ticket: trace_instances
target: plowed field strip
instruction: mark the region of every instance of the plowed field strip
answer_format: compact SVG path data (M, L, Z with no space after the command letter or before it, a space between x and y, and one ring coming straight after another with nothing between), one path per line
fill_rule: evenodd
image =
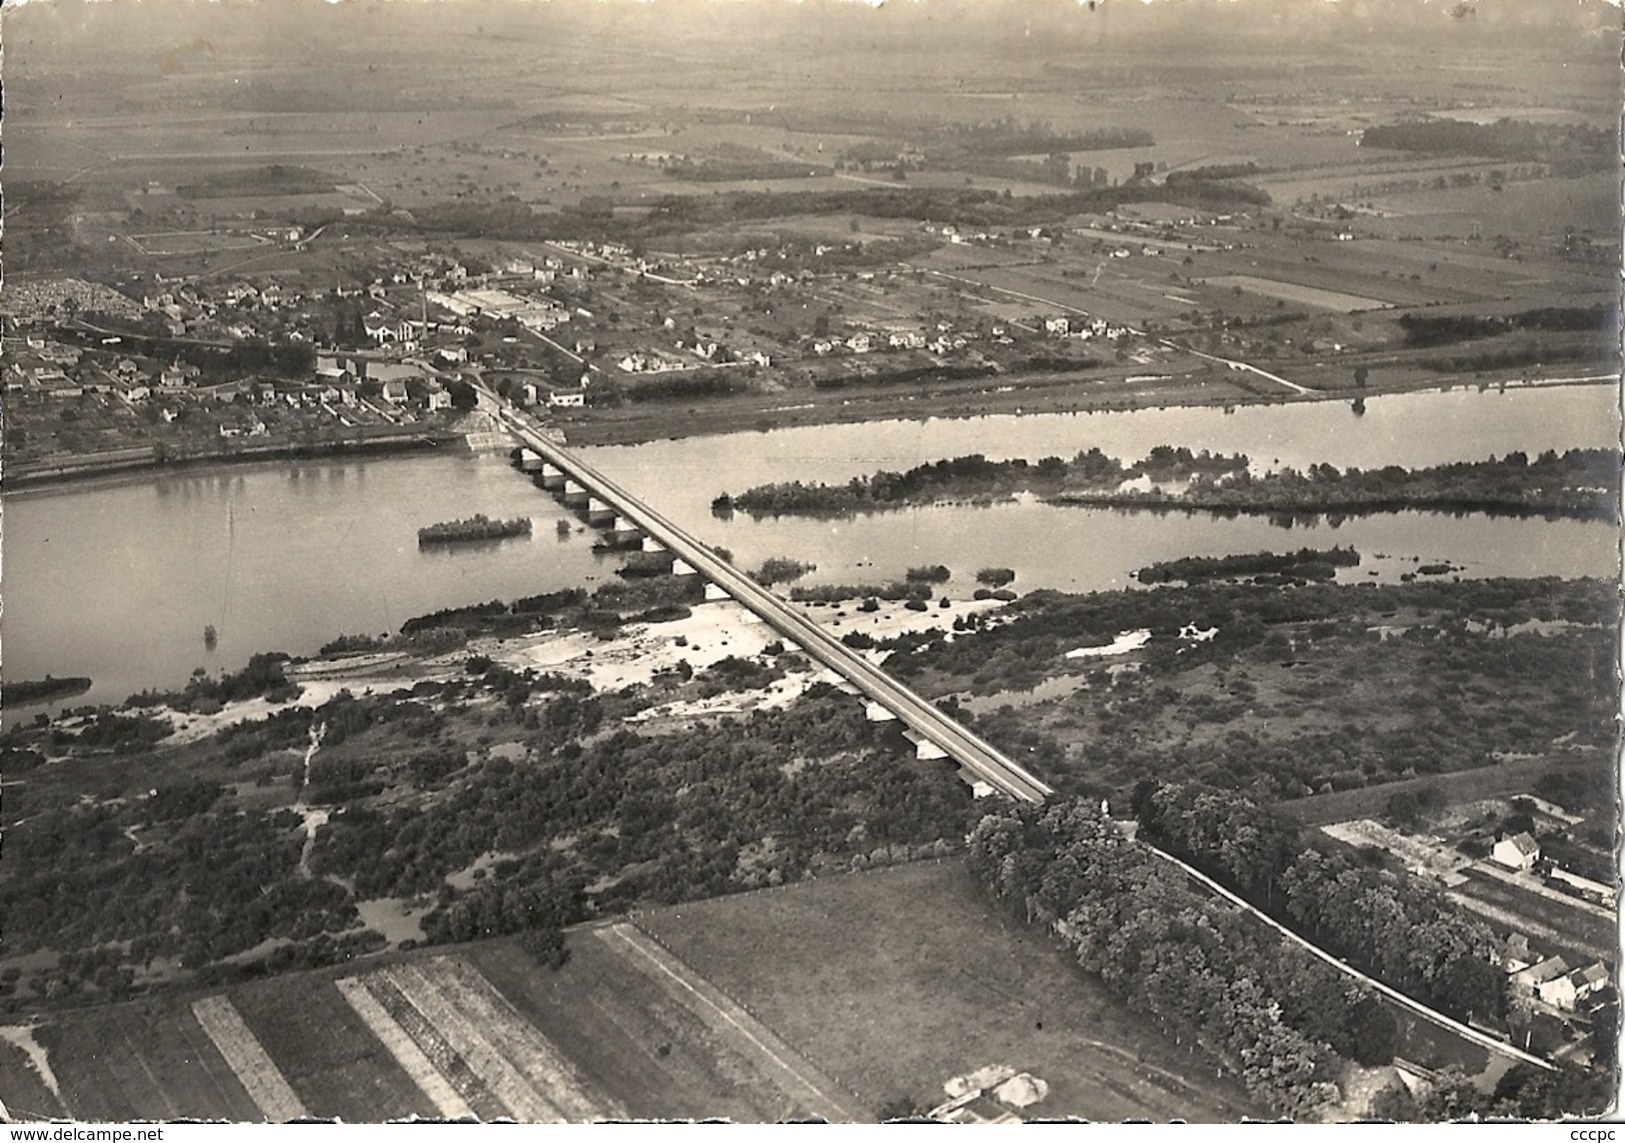
M421 968L461 1010L473 1016L503 1055L539 1087L545 1095L569 1120L578 1121L625 1117L623 1108L589 1093L572 1063L473 966L457 957L436 957Z
M508 1110L452 1045L417 1008L412 1005L398 987L381 973L374 973L362 979L366 989L413 1041L480 1120L489 1121L508 1115Z
M825 1093L835 1085L817 1072L813 1066L746 1010L628 922L592 930L594 935L625 954L627 960L661 982L711 1028L744 1053L763 1074L814 1115L835 1122L852 1122L863 1117Z
M462 1118L474 1115L473 1111L413 1040L357 978L346 978L334 982L336 987L345 1000L442 1116L449 1118Z
M563 1122L565 1117L497 1049L476 1024L451 1001L437 984L426 976L416 965L405 964L383 970L409 1002L423 1014L469 1064L516 1119L525 1122Z
M284 1122L309 1115L306 1108L229 999L223 996L213 996L194 1002L192 1010L200 1025L266 1118L274 1122Z
M255 1109L252 1100L226 1062L212 1046L206 1043L200 1044L189 1024L196 1028L195 1017L181 1010L175 1010L170 1020L189 1054L191 1063L206 1077L212 1090L225 1110L225 1117L234 1120L243 1120L252 1115ZM202 1115L198 1108L188 1110L189 1115Z

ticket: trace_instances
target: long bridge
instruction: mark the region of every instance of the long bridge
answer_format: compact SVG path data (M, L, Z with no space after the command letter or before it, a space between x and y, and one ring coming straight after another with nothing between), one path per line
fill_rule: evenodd
M646 550L663 550L745 607L869 700L871 716L891 716L900 721L923 757L943 757L957 762L970 777L1012 798L1033 803L1043 802L1054 789L835 638L785 600L750 579L699 540L570 451L536 431L533 424L498 399L496 416L532 455L523 458L546 486L561 492L566 502L586 509L589 519L619 536L643 535Z
M669 551L685 572L694 571L754 613L869 700L871 718L881 711L901 721L922 756L953 759L968 777L1021 802L1042 803L1054 792L1052 788L835 638L786 601L747 577L700 541L570 451L536 431L534 425L489 392L503 425L530 450L523 464L569 504L584 509L590 521L619 537L642 536L645 551ZM1473 1043L1524 1063L1555 1071L1552 1062L1445 1015L1347 964L1290 930L1251 903L1143 839L1137 839L1155 855L1178 866L1205 887L1343 973L1374 988L1389 1001Z

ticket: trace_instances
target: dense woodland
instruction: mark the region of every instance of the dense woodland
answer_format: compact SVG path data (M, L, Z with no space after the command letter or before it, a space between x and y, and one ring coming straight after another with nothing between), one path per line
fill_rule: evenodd
M1586 124L1536 123L1505 118L1486 125L1450 119L1422 119L1367 128L1362 134L1361 146L1443 155L1459 155L1518 161L1542 161L1550 164L1556 175L1571 175L1611 167L1615 148L1612 132Z
M1491 337L1517 331L1560 333L1571 332L1617 333L1619 313L1613 307L1550 307L1506 315L1475 315L1471 314L1435 315L1413 312L1401 315L1396 324L1404 331L1406 346L1426 348Z
M1059 800L1043 807L1004 806L984 816L970 835L970 868L991 892L1028 920L1053 928L1084 970L1098 976L1118 1000L1148 1015L1175 1037L1191 1037L1225 1063L1262 1102L1296 1118L1312 1118L1337 1102L1341 1057L1328 1045L1333 1041L1375 1063L1391 1058L1397 1033L1392 1018L1351 982L1238 912L1191 889L1185 876L1128 839L1085 800Z
M1490 958L1497 939L1481 920L1457 906L1436 887L1402 871L1358 865L1341 851L1314 848L1298 823L1234 793L1189 783L1161 783L1147 778L1136 787L1131 804L1144 838L1202 870L1296 931L1375 978L1459 1020L1500 1021L1507 1009L1501 974Z
M1284 1114L1307 1119L1333 1109L1348 1058L1370 1065L1391 1059L1399 1042L1394 1016L1362 987L1240 912L1194 890L1182 873L1127 837L1087 801L1057 800L1043 807L1003 806L983 817L970 836L970 867L993 894L1030 921L1052 928L1083 969L1098 976L1119 1000L1149 1015L1176 1037L1192 1037L1236 1073L1256 1096ZM1513 1068L1490 1095L1476 1091L1459 1072L1450 1072L1419 1104L1398 1088L1383 1093L1378 1113L1396 1118L1434 1121L1476 1113L1540 1118L1605 1109L1614 1088L1607 1072L1564 1068L1555 1073L1522 1066ZM1461 943L1446 931L1447 948Z

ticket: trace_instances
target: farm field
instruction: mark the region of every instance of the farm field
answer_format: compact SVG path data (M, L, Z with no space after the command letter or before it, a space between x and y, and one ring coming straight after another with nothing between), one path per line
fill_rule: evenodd
M815 1098L789 1094L760 1049L667 981L625 943L600 939L606 930L578 930L569 940L574 955L562 971L547 971L508 940L455 950L393 956L364 968L300 974L196 998L177 995L45 1018L33 1034L51 1073L47 1078L27 1061L27 1028L9 1027L0 1043L0 1100L20 1118L68 1117L89 1121L190 1118L254 1121L305 1116L349 1122L375 1122L415 1117L579 1121L606 1119L723 1117L741 1121L775 1121L821 1115L832 1119L867 1118L848 1098L819 1107ZM776 1059L794 1058L794 1050L779 1042Z
M184 1001L156 1000L87 1012L63 1023L49 1021L36 1030L35 1039L46 1050L58 1082L60 1109L39 1108L44 1113L91 1121L125 1121L135 1118L216 1118L239 1120L259 1118L258 1107Z
M1511 758L1491 766L1445 774L1430 775L1372 786L1309 796L1276 803L1276 810L1306 825L1321 825L1382 816L1389 799L1400 793L1414 794L1423 789L1438 789L1447 806L1524 793L1532 787L1535 780L1556 768L1546 757Z
M1618 227L1618 203L1614 177L1605 174L1508 184L1501 192L1489 196L1466 187L1392 194L1378 200L1386 215L1361 219L1361 228L1378 235L1393 237L1416 236L1426 238L1507 235L1521 237L1537 235L1560 238L1566 226L1604 236Z
M1345 313L1384 308L1388 305L1381 300L1247 275L1228 275L1203 280L1198 284L1210 287L1238 287L1243 290L1266 297Z
M152 255L186 254L247 249L267 244L263 240L253 236L211 231L192 231L134 235L129 238L143 254Z
M1029 1072L1050 1084L1050 1097L1030 1110L1036 1115L1120 1121L1132 1118L1232 1121L1257 1112L1234 1080L1213 1078L1200 1062L1116 1005L1038 932L1025 929L993 909L959 863L950 860L820 880L787 889L678 906L637 917L636 924L875 1109L902 1099L926 1108L944 1100L943 1082L994 1063Z
M1541 938L1559 942L1559 949L1583 954L1588 957L1612 959L1617 955L1617 929L1602 916L1503 881L1477 870L1466 870L1468 880L1450 892L1470 906L1475 902L1516 918L1538 946Z
M957 860L825 878L785 888L666 908L569 933L570 960L559 970L544 969L512 939L410 953L201 994L179 994L46 1016L32 1032L50 1076L26 1062L27 1028L6 1028L0 1043L0 1099L22 1116L108 1121L197 1117L249 1122L300 1115L361 1123L415 1117L534 1121L718 1117L753 1122L814 1118L867 1122L902 1104L924 1109L944 1101L943 1082L991 1064L1004 1064L1046 1080L1050 1095L1033 1114L1115 1121L1133 1118L1229 1121L1260 1113L1237 1085L1119 1009L1040 934L992 911Z

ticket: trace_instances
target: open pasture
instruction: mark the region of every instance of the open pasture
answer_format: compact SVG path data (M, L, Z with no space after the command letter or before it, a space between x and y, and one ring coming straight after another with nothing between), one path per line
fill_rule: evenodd
M154 256L191 254L248 249L268 245L268 241L260 236L220 231L186 231L130 235L129 240L141 253Z
M1360 229L1382 236L1477 237L1487 240L1503 234L1515 240L1555 245L1569 226L1603 240L1617 233L1619 209L1617 178L1604 172L1572 178L1555 178L1507 184L1499 193L1480 187L1437 189L1388 195L1374 201L1386 212L1384 216L1361 219Z
M1380 299L1365 297L1283 281L1238 274L1204 279L1194 283L1209 288L1235 288L1268 298L1282 300L1294 305L1302 305L1344 313L1386 308L1388 304Z
M1050 1096L1031 1113L1114 1121L1136 1118L1222 1122L1257 1113L1232 1079L1214 1079L1209 1062L1193 1057L1112 1001L1039 933L996 911L956 861L829 878L772 891L677 906L638 917L638 925L874 1109L903 1098L921 1107L942 1101L944 1080L993 1063L1029 1071L1050 1084Z

